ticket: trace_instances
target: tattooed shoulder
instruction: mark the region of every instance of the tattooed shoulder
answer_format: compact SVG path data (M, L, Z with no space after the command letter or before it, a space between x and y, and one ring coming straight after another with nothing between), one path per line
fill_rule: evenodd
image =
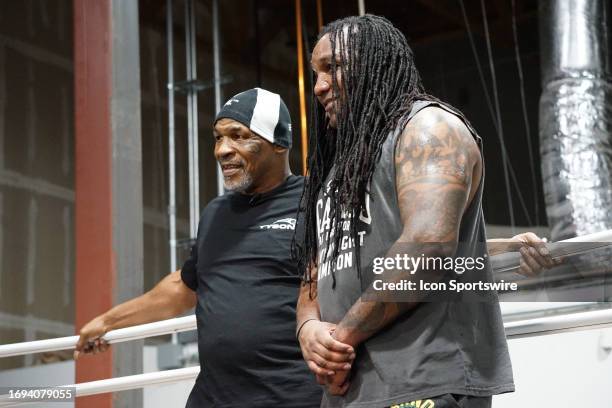
M456 236L463 211L475 195L471 187L477 184L480 178L480 152L470 132L460 119L440 108L432 107L423 109L406 125L396 149L395 161L396 169L396 181L400 211L406 233L426 235L427 239L442 241Z
M463 178L467 177L468 170L480 159L480 152L472 135L463 122L456 116L440 108L434 107L429 107L422 110L409 121L401 135L396 152L396 164L407 177L413 177L426 176L434 172L439 174L444 173L454 177Z

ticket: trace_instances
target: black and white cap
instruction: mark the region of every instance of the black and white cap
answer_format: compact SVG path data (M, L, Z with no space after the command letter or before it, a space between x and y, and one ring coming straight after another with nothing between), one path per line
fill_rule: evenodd
M292 144L291 121L289 112L284 102L278 94L259 88L254 88L238 94L230 98L216 115L214 123L223 118L229 118L237 121L248 127L252 131L270 142L286 148L290 148Z

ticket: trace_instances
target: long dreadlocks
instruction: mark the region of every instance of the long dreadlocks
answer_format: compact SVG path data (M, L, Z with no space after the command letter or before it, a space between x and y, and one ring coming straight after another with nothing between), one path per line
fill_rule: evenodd
M404 35L385 18L371 15L357 17L349 17L334 21L323 28L317 41L327 34L332 47L331 67L333 100L339 100L335 129L329 128L323 107L313 98L308 160L309 173L301 199L299 219L304 226L303 236L296 236L293 246L299 269L306 282L311 282L309 265L317 265L317 236L316 203L320 192L329 176L329 187L331 228L327 233L327 243L332 249L330 260L333 266L339 254L340 242L342 238L342 224L348 221L350 238L354 241L357 236L357 220L365 205L365 196L385 139L394 130L405 125L405 119L416 99L437 100L425 93L419 74L415 66L413 54ZM357 269L360 274L359 243L355 252ZM339 68L343 85L341 91L336 76ZM332 276L335 284L335 277L332 266Z

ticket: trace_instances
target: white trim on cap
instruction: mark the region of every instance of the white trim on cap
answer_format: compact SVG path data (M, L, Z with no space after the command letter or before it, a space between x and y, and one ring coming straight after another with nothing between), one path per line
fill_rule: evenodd
M281 102L280 95L268 91L260 88L256 88L257 92L257 100L253 112L250 125L251 130L272 143L274 143L274 132L279 120L280 104Z

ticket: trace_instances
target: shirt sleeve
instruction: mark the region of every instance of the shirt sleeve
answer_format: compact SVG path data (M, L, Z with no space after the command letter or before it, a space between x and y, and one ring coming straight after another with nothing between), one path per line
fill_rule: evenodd
M184 263L181 269L181 278L185 285L194 291L196 291L198 286L197 267L198 255L199 227L196 241L191 248L189 257L187 259Z

